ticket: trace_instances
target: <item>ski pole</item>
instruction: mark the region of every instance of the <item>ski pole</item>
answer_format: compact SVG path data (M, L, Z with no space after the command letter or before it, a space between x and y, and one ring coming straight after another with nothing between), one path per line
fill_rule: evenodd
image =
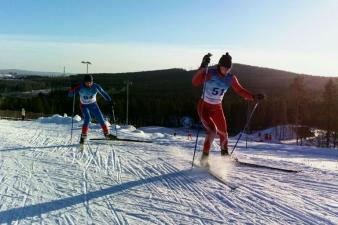
M247 127L248 127L254 113L258 105L258 102L256 102L253 109L252 110L248 120L246 123L244 128L240 134L236 142L236 143L233 148L230 154L231 156L232 154L236 148L238 143L241 138L242 134L246 131Z
M73 132L74 118L75 104L75 96L76 96L74 91L73 99L72 114L72 119L71 134L71 143L72 141Z
M197 148L198 138L199 138L200 126L198 126L198 130L197 131L195 144L193 157L192 162L192 169L194 165L195 156ZM208 72L208 65L207 65L205 73L204 82L203 86L202 99L204 100L205 91L205 87L206 79ZM206 54L210 57L213 55L210 53ZM201 111L203 112L203 104L202 107Z
M247 114L246 112L247 115L246 116L248 121L249 117L248 119L249 113L249 103L250 105L249 101L248 103ZM247 150L248 146L248 135L246 135L246 145L245 147Z
M115 130L116 136L117 139L117 127L116 123L114 110L114 106L112 104L112 113Z
M197 147L198 139L199 138L200 126L198 126L198 130L197 131L195 144L193 157L192 162L192 169L194 165L194 161Z

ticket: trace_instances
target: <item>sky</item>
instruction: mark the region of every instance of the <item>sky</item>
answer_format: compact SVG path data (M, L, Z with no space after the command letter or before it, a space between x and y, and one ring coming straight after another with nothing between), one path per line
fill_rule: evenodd
M211 62L215 65L221 55L228 51L232 56L234 63L239 63L285 70L298 73L327 76L338 76L338 15L338 0L242 0L235 1L221 0L133 0L116 1L112 0L89 1L61 0L54 1L38 0L1 0L0 15L0 69L20 69L62 72L64 67L68 73L84 73L87 67L80 61L90 61L89 72L129 72L173 68L196 69L200 64L202 56L209 52L213 54Z

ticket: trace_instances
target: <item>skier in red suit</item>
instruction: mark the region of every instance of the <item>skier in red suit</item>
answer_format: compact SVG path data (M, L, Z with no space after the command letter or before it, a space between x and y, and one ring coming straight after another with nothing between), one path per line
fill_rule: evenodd
M228 140L227 125L222 106L222 100L226 92L230 87L239 95L248 100L259 100L264 99L264 95L260 94L254 95L241 86L236 76L230 73L232 62L232 57L227 53L221 57L218 64L214 67L207 68L210 61L210 54L204 56L200 67L195 74L192 80L192 84L195 86L199 86L203 85L203 93L201 98L198 103L197 110L200 119L207 132L206 138L205 139L203 151L201 159L201 165L208 165L208 161L209 151L214 138L218 135L220 139L221 155L228 155Z

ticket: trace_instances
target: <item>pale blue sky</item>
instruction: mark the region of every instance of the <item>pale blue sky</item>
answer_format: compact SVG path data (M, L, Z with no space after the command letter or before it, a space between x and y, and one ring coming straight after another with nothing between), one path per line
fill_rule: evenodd
M2 0L0 4L0 69L13 68L46 71L62 71L65 65L68 72L84 72L86 67L79 62L90 60L93 64L89 70L93 72L122 72L171 68L175 67L189 69L195 68L199 65L201 57L208 52L214 53L213 62L217 62L220 55L228 50L232 55L234 62L318 75L338 76L338 63L335 62L338 57L338 13L338 1L332 0L279 0L242 0L238 1L216 0L180 0L162 1L158 0L94 1L56 0L52 1L40 0Z

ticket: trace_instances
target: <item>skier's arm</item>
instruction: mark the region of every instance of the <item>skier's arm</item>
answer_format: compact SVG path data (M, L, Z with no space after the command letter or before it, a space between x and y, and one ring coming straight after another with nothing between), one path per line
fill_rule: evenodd
M232 79L232 89L239 95L244 98L248 100L254 100L254 97L249 91L242 87L238 80L236 76L233 76Z
M210 73L206 74L205 75L206 71L205 68L200 68L200 69L196 71L195 75L193 76L192 83L195 86L199 86L203 84L203 83L211 78L211 74Z
M97 90L105 100L109 102L112 101L111 97L109 96L107 92L105 92L101 86L97 84L96 85Z
M68 95L69 97L73 97L75 93L76 94L79 92L80 88L80 86L82 85L78 84L74 86L69 88L68 91Z

